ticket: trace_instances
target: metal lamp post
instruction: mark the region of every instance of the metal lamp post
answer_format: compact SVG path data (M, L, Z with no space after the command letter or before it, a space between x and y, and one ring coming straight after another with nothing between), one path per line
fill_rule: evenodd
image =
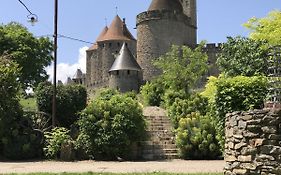
M54 36L53 34L54 39L54 43L53 47L54 51L54 67L53 74L54 72L53 79L53 97L52 102L53 100L52 107L52 127L54 128L56 125L56 99L57 89L56 84L57 64L57 45L58 27L58 0L54 0Z

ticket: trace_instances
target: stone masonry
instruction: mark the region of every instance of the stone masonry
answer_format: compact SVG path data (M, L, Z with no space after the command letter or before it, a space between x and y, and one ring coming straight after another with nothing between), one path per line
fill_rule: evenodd
M281 175L281 112L275 112L268 110L254 110L247 112L236 112L227 114L226 119L226 126L225 135L226 139L225 148L225 157L226 165L224 169L224 175L255 175L259 174L264 175Z
M173 128L171 122L166 114L165 110L161 108L157 107L148 107L144 108L144 115L147 120L148 124L147 134L148 136L147 141L142 142L141 145L141 159L148 160L174 159L179 157L178 156L178 149L176 148L175 141L175 137L173 132Z

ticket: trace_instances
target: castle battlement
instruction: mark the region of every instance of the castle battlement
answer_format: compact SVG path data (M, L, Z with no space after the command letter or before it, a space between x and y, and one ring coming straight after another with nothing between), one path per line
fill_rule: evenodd
M166 19L170 19L175 21L179 21L183 22L188 25L191 25L191 18L187 16L182 13L176 11L162 10L155 10L151 11L146 11L141 13L137 15L137 23L136 21L137 26L141 23L147 21L155 20Z

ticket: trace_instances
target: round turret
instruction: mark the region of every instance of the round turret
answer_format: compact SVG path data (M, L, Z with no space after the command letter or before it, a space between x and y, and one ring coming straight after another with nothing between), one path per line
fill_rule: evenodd
M139 90L141 83L142 78L141 75L141 68L138 64L135 58L130 51L125 43L123 43L122 47L118 55L109 71L110 76L109 83L109 87L115 89L119 90L121 92L125 92L134 90L135 91L139 91Z
M137 16L137 36L138 40L137 45L137 60L139 64L143 70L143 77L146 82L150 80L161 73L152 63L152 61L168 52L172 45L185 45L192 46L196 45L197 41L196 36L196 28L191 23L191 18L187 16L183 13L183 8L179 0L153 0L150 6L148 11L141 13Z

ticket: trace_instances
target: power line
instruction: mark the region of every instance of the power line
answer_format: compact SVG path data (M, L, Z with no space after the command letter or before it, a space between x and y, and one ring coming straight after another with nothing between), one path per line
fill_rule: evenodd
M60 38L63 38L75 41L80 42L86 43L89 44L95 44L92 42L87 41L80 39L79 39L72 37L60 34L58 34L59 39ZM47 35L36 36L39 37L53 37L53 35L49 34L45 34Z
M60 34L58 34L58 37L63 38L64 38L76 41L90 44L94 44L94 43L80 39L75 38L68 36Z

